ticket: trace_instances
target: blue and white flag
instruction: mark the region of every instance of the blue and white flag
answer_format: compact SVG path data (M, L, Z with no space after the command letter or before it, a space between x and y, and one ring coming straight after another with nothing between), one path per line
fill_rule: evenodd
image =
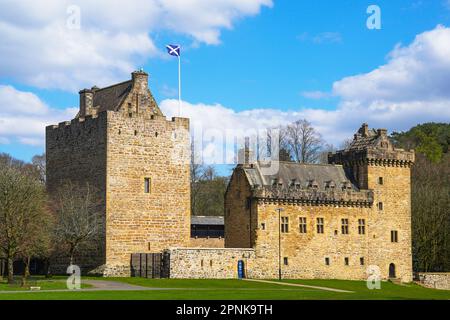
M180 45L166 45L167 50L170 55L179 57L180 55Z

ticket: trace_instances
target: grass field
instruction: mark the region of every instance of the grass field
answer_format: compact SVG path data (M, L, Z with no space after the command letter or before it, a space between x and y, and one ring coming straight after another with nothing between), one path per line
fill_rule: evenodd
M238 280L194 280L127 278L110 278L106 280L152 288L152 290L130 291L65 291L43 292L16 292L0 293L0 300L21 299L60 299L65 300L120 299L183 300L187 299L192 300L202 299L213 300L247 299L254 300L303 300L310 299L341 300L402 299L450 299L450 291L446 291L423 288L415 284L399 285L388 282L383 282L380 290L368 290L364 281L324 280L284 280L283 282L326 287L354 291L351 293L333 292L309 288L289 286L273 283L263 283ZM42 290L50 290L65 289L65 282L62 278L52 280L37 280L36 284L42 287ZM6 284L0 284L0 290L4 290ZM102 278L86 278L100 280ZM88 287L85 283L82 287Z
M27 280L27 285L24 287L21 286L21 277L15 278L15 284L8 284L6 279L0 281L0 291L29 291L31 286L37 286L41 288L41 290L58 290L67 289L65 279L60 278L52 279L47 279L40 277L32 277ZM84 288L89 288L92 286L87 284L82 284L81 287ZM0 300L3 298L0 296Z

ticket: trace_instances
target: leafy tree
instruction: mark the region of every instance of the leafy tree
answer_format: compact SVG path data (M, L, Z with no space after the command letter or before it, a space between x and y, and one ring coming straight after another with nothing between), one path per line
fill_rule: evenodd
M423 153L430 161L437 162L442 159L443 154L449 152L450 140L450 124L446 123L426 123L424 124L418 125L405 132L394 132L391 137L396 145L408 149L414 149L418 152Z

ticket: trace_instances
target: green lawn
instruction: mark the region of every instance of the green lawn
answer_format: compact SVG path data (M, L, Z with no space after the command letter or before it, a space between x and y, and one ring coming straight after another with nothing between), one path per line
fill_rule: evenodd
M381 290L368 290L364 281L324 280L283 280L286 282L328 287L353 291L355 293L347 293L331 292L322 290L265 283L250 282L238 280L199 280L165 279L123 278L108 278L103 280L124 282L136 285L154 288L154 290L144 291L96 291L50 292L22 292L0 293L0 300L11 299L81 299L85 300L100 299L154 299L183 300L187 299L194 300L198 299L217 300L243 299L258 300L295 300L318 299L450 299L450 291L427 289L414 284L398 285L388 282L382 282ZM65 284L63 281L53 280L46 285L55 285ZM103 278L89 278L99 280ZM43 285L47 280L42 280ZM156 288L165 288L160 290Z
M17 277L14 284L8 284L6 279L0 280L0 291L29 291L31 286L35 287L36 286L41 288L41 290L56 290L67 289L66 282L67 277L63 279L61 278L50 279L46 279L43 277L32 277L27 280L27 285L24 287L21 286L21 278ZM82 284L81 287L86 288L92 287L87 284ZM0 300L4 298L0 294Z

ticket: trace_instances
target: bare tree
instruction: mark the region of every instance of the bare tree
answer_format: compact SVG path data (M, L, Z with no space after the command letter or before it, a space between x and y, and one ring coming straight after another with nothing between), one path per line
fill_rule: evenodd
M70 264L73 265L74 256L82 246L92 244L97 240L104 222L97 195L93 187L88 184L82 185L75 184L71 182L67 182L58 190L54 202L54 207L56 215L55 235L56 241L68 250Z
M265 146L265 149L261 151L265 153L266 156L272 156L274 152L278 152L278 161L292 161L291 156L289 152L289 146L287 136L287 129L282 126L278 126L280 127L271 128L267 130L267 141ZM273 143L276 138L275 129L278 136L278 146L274 146Z
M328 164L328 157L329 153L332 153L336 151L336 148L331 144L325 144L320 153L319 158L319 163L324 164Z
M344 150L349 148L353 141L353 139L349 138L348 138L344 140L340 145L339 149Z
M46 156L44 152L42 155L37 155L33 156L32 160L32 164L36 169L39 176L40 181L45 184L46 180Z
M16 167L6 166L0 166L0 255L7 260L8 270L8 282L13 283L14 266L13 263L15 259L26 256L28 262L31 257L40 253L45 235L50 230L48 222L49 213L46 209L46 201L45 190L42 184L30 174L25 173Z
M319 160L323 142L321 135L312 127L311 123L304 119L305 120L299 120L291 124L286 127L286 140L292 157L294 161L302 163L314 163Z

